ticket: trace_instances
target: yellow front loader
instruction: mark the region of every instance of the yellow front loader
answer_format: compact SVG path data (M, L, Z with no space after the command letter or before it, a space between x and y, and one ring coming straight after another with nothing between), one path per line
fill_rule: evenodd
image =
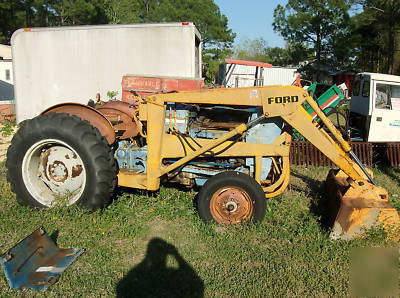
M265 214L266 200L282 194L288 185L290 176L290 164L289 157L292 127L300 133L340 168L330 171L327 180L327 194L330 198L330 209L336 215L331 235L335 239L350 239L362 235L367 229L381 225L393 235L399 225L399 216L388 200L388 192L374 182L371 172L364 167L352 151L350 146L305 90L292 86L265 86L261 87L204 90L152 95L132 106L122 103L110 103L93 108L74 104L59 105L49 109L23 126L16 135L9 149L7 163L10 181L20 203L40 207L50 207L57 203L56 197L66 194L68 204L79 204L94 209L108 205L115 185L126 187L156 191L161 183L174 182L190 187L201 186L197 202L199 214L203 220L226 224L240 224L245 222L262 220ZM305 110L303 105L306 101L322 121L317 124ZM115 158L117 167L112 164Z

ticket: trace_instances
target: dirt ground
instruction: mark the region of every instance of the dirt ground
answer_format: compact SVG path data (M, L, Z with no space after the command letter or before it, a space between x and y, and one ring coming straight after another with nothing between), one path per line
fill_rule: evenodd
M1 162L3 162L5 160L8 147L9 147L11 140L13 136L13 134L7 136L3 136L0 131L0 163ZM0 123L0 129L1 131L2 126Z

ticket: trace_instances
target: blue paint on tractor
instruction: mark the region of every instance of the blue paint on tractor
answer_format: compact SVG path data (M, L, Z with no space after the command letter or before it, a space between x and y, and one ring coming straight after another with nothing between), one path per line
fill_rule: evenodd
M185 139L195 147L199 147L192 141L190 141L190 137L195 138L216 139L226 134L229 130L229 126L224 128L218 127L218 123L232 123L233 128L236 122L240 123L253 120L261 115L262 111L260 108L237 108L216 106L211 108L207 107L202 113L200 108L189 105L168 103L166 110L165 131L168 132L172 129L181 134L181 138ZM243 158L239 163L240 155L236 158L212 160L193 161L189 163L181 169L183 174L182 179L191 180L198 185L203 185L209 177L221 172L229 170L241 171L253 176L254 174L254 158ZM147 165L147 146L140 147L129 141L120 141L115 156L120 169L128 169L140 173L146 173ZM278 118L266 118L260 123L252 127L246 132L242 141L250 143L269 144L273 142L281 133L284 125L283 121ZM269 157L262 158L261 180L265 180L270 172L272 161ZM173 160L165 160L162 162L171 163L176 162ZM217 122L217 126L212 125Z
M195 117L196 113L190 111L191 106L188 106L180 104L167 104L166 110L165 123L165 128L166 132L168 132L170 127L175 127L175 129L182 133L187 133L189 119ZM170 114L170 108L172 113Z
M146 173L147 169L147 146L139 147L129 142L125 141L120 141L119 146L115 153L115 157L118 163L119 169L128 169L136 171L138 173Z
M260 123L249 129L244 140L249 143L266 144L270 144L279 137L283 129L284 123L280 118L274 117L276 118L267 118ZM265 157L262 159L261 176L261 180L265 180L270 172L272 162L271 158ZM254 158L246 158L246 165L250 167L250 172L254 173ZM250 120L253 120L260 116L260 113L253 113Z
M28 288L40 291L44 291L58 280L60 276L74 260L86 250L82 249L59 249L47 234L43 227L41 227L28 236L0 257L0 264L4 271L7 280L11 288L17 289L24 288Z

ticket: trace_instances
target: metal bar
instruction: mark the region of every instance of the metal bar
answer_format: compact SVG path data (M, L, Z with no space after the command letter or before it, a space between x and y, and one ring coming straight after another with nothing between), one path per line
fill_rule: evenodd
M227 76L225 76L224 85L223 83L224 87L226 87L227 83L228 83L233 72L236 66L236 64L231 64L227 72ZM229 73L231 69L232 69L231 73Z
M360 167L364 173L368 178L370 182L376 186L378 186L371 176L365 168L361 161L358 158L352 150L350 150L349 153Z
M173 164L161 170L161 175L165 174L175 169L206 152L228 140L237 134L241 134L245 131L250 127L258 123L265 118L261 116L250 122L246 124L241 124L231 131L217 139L209 144L202 147L197 150L192 152L185 157L180 159Z
M322 121L335 138L338 141L342 148L345 152L349 152L351 149L349 143L344 140L341 134L332 123L326 116L323 111L319 108L317 103L310 97L306 97L307 102Z
M390 163L393 168L393 151L392 144L390 143L388 143L389 157Z
M320 166L318 155L319 150L313 146L314 156L315 161L317 166Z

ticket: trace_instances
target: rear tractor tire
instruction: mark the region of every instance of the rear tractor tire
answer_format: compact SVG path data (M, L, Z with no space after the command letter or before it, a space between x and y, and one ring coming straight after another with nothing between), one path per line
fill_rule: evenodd
M8 150L6 165L8 170L7 177L20 204L36 207L51 207L62 204L70 206L76 204L93 210L107 206L111 201L116 183L116 171L115 162L111 148L103 136L88 122L77 117L61 113L52 113L45 115L41 115L30 120L20 128L14 137Z
M263 220L266 212L266 200L264 192L260 185L251 176L235 171L226 171L218 174L208 179L198 194L197 205L199 215L204 222L214 222L221 224L235 225L250 222L259 222Z

